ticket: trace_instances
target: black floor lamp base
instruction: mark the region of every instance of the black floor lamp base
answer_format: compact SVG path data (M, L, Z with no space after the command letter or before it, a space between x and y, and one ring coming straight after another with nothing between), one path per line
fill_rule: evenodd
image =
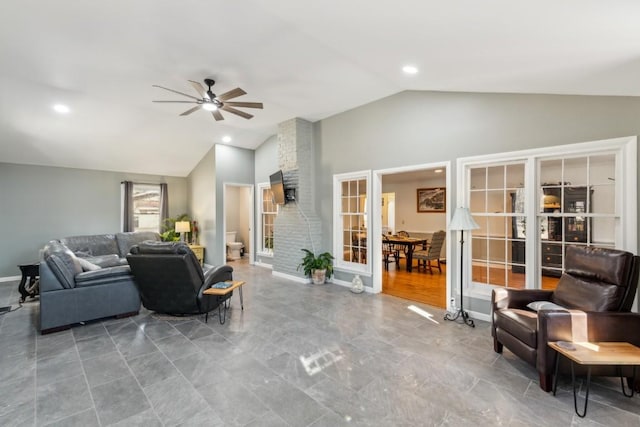
M469 316L467 312L461 309L458 309L454 316L452 313L446 313L444 317L444 320L451 321L455 321L458 323L462 323L467 325L471 327L475 327L475 325L473 321ZM460 321L457 320L460 319Z

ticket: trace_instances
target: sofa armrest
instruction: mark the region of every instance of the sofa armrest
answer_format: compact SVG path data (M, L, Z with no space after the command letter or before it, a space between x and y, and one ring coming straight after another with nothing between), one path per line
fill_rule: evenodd
M499 289L493 289L492 293L491 302L492 312L499 309L510 308L525 309L527 304L536 301L549 301L554 291L548 290L520 289L511 289L501 288Z
M636 313L606 312L585 312L577 310L540 310L538 314L538 343L537 366L539 372L550 375L554 370L555 351L548 347L548 342L557 341L582 341L586 338L589 342L628 342L640 347L640 334L636 331L640 330L640 314Z

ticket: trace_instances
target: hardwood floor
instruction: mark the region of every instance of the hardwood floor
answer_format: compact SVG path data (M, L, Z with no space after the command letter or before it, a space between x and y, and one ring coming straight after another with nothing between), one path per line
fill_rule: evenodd
M435 268L433 274L422 270L418 271L415 265L411 273L407 272L405 266L405 259L401 259L400 268L396 269L396 264L390 264L388 272L383 267L382 282L382 291L383 293L410 300L427 304L435 307L446 308L446 266L442 263L442 274Z
M390 264L388 272L383 269L382 276L382 293L422 303L441 308L446 308L446 265L442 263L442 274L436 268L432 274L423 270L418 271L415 267L411 273L406 272L404 261L402 258L399 270L394 263ZM489 275L491 282L496 285L504 286L507 281L510 288L520 289L524 288L524 274L514 273L510 270L505 274L504 269L490 268ZM487 269L473 266L474 281L487 283ZM542 276L542 288L551 290L555 288L559 279L554 277Z
M525 287L525 275L522 273L514 273L510 268L505 276L505 270L501 268L489 268L489 281L487 281L487 270L485 267L473 266L473 281L480 283L490 283L497 286L505 286L507 282L509 288L522 289ZM555 289L559 279L558 277L554 277L542 276L542 289L549 290Z

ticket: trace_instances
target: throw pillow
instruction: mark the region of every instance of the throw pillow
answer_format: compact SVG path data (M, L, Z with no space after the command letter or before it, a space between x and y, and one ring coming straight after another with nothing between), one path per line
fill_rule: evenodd
M87 259L82 258L78 258L78 261L84 271L92 271L96 270L101 269L101 267L88 261Z
M545 310L566 310L566 308L556 304L549 301L535 301L528 304L527 307L534 311Z

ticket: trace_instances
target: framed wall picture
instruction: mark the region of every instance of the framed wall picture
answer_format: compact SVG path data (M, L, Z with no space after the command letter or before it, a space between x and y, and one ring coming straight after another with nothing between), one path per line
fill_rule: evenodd
M446 212L446 193L445 188L419 188L417 191L417 212L439 212L443 213Z

